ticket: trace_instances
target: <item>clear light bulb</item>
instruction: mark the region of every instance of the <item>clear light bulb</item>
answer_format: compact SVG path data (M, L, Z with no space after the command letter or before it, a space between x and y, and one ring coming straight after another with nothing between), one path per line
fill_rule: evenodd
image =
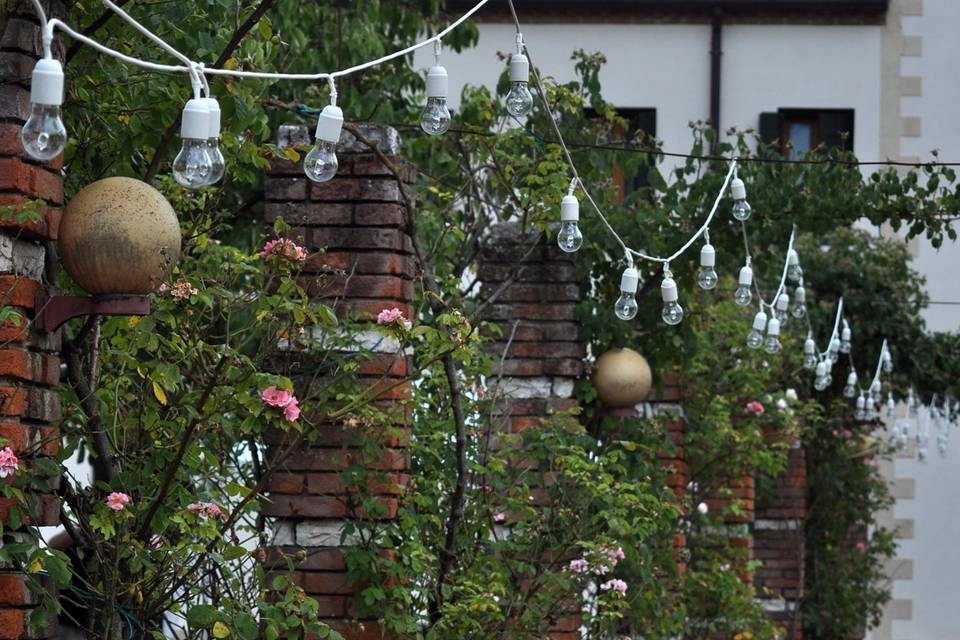
M893 372L894 367L893 366L892 354L888 351L884 351L882 364L882 368L884 372L889 374Z
M180 185L188 189L198 189L208 184L213 167L213 160L209 152L210 111L205 99L197 97L187 101L182 112L181 131L182 146L172 164L173 177Z
M753 276L752 269L748 262L745 266L741 268L738 278L738 288L736 289L734 297L736 305L743 307L748 306L752 300L752 295L751 288Z
M849 354L852 350L852 344L851 337L852 333L850 328L844 320L844 326L841 333L841 340L839 349L840 353Z
M207 151L211 159L211 170L207 180L207 186L212 185L218 182L223 178L225 171L225 159L220 148L221 113L217 99L208 96L204 99L208 107L209 115L208 147Z
M31 97L31 112L20 133L21 144L25 152L35 160L46 162L55 158L64 150L67 140L67 134L60 108L63 102L64 75L60 63L54 59L45 58L37 61L32 74Z
M823 391L829 386L830 382L827 372L827 366L825 362L822 361L817 364L814 384L814 388L818 391Z
M341 108L331 104L324 107L319 116L315 134L316 141L314 146L304 159L303 166L305 175L313 182L325 182L330 180L336 175L338 168L338 159L336 155L336 146L340 138L343 122L343 114Z
M876 377L871 384L869 391L869 397L875 401L879 401L881 397L882 386L881 381Z
M877 412L874 400L872 397L868 396L866 399L866 420L871 421L877 419Z
M806 314L805 297L805 289L801 283L794 291L793 300L794 305L791 312L794 318L799 319L804 318Z
M775 318L771 318L768 323L767 328L767 336L764 345L764 350L769 354L774 355L780 353L782 346L779 339L780 327L780 322Z
M622 275L620 288L622 293L615 304L615 313L620 320L628 321L634 318L638 312L638 307L635 296L639 285L639 275L636 269L629 267L624 270Z
M758 349L762 346L764 337L763 333L767 325L767 315L762 311L758 311L754 318L751 330L748 334L746 342L749 349Z
M663 305L661 316L663 321L668 325L673 326L678 325L683 320L683 308L677 303L678 297L677 286L670 274L669 271L665 270L665 276L661 285L661 294Z
M735 178L731 183L731 194L734 201L732 209L732 214L735 219L739 221L745 221L750 218L752 212L752 208L746 200L746 192L744 183L740 178Z
M711 290L715 288L718 282L718 276L715 267L716 254L714 247L708 243L702 247L700 255L700 269L698 273L698 286L705 290Z
M511 56L509 67L509 74L511 85L511 89L505 99L505 103L508 113L517 118L524 117L531 112L533 104L533 97L528 87L529 75L529 60L523 53L523 42L522 35L518 33L516 37L517 52Z
M839 354L841 342L838 338L834 337L831 341L828 350L828 356L827 356L830 361L831 365L836 363L839 359Z
M775 303L775 317L781 325L786 326L789 317L788 313L790 302L790 297L786 292L782 292L778 297Z
M896 406L895 401L892 394L888 394L887 405L887 417L892 420L895 416L895 410Z
M567 253L571 253L575 252L581 248L583 241L583 237L578 225L579 215L579 203L576 197L572 194L568 194L562 199L560 216L561 224L557 237L557 242L560 249Z
M856 406L854 414L854 418L859 421L863 421L866 420L866 401L865 397L861 394L857 399Z
M846 384L843 390L843 395L848 398L854 398L858 389L856 387L858 379L856 372L851 371L848 376Z
M787 274L788 279L794 282L800 282L803 276L803 272L800 266L798 253L795 250L791 249L788 253L787 260L788 267Z
M815 370L817 366L818 362L815 343L812 337L808 337L804 345L804 354L803 367L809 370Z
M445 68L439 65L435 65L428 70L426 84L427 102L421 114L420 125L422 130L429 135L442 135L450 128L451 116L446 104L448 92L448 77Z

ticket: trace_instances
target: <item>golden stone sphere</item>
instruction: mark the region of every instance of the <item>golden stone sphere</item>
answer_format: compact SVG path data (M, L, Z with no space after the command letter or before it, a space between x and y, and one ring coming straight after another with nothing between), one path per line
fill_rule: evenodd
M612 407L630 407L644 401L648 396L652 382L652 374L647 360L640 354L630 349L612 349L602 355L597 361L592 380L600 400L606 405Z
M155 290L167 277L179 259L181 243L180 226L173 208L159 191L142 181L123 177L111 177L92 183L77 193L65 208L59 228L58 240L62 262L66 270L76 283L90 294L146 294Z

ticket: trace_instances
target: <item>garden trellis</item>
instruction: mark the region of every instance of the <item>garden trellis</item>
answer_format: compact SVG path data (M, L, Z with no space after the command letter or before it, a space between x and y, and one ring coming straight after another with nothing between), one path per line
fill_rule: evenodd
M746 198L746 186L736 173L740 162L803 163L809 160L776 158L707 158L730 164L723 182L704 223L673 253L662 258L628 246L608 220L580 176L547 97L544 83L531 59L512 0L506 0L516 29L516 52L509 59L511 89L505 100L508 113L516 119L530 114L534 101L527 84L532 80L572 174L569 191L561 202L559 248L572 253L582 246L576 190L580 191L602 224L622 250L625 264L615 314L623 320L632 320L639 310L635 297L642 277L634 260L652 262L661 268L662 321L671 326L682 322L683 310L670 265L703 239L700 251L698 286L708 290L717 287L716 252L709 239L710 227L728 191L734 202L731 216L741 223L745 257L734 299L739 306L750 306L755 290L757 307L746 346L776 355L782 348L779 337L790 316L806 320L807 337L804 344L804 366L815 373L814 388L824 390L832 383L832 370L844 353L851 365L843 395L856 401L856 418L874 420L882 403L882 375L892 373L892 359L886 338L882 344L876 368L868 386L862 387L852 359L851 325L843 315L843 298L838 299L836 317L825 349L819 350L807 307L800 257L794 247L795 227L789 239L780 282L769 301L764 298L754 273L746 223L753 212ZM30 117L20 133L25 151L39 161L50 161L63 151L68 137L59 109L63 103L64 74L60 63L53 58L51 45L57 29L104 54L149 71L186 74L190 79L193 96L184 106L181 127L182 148L173 162L173 177L183 186L192 190L217 183L224 174L225 160L219 148L220 112L216 99L211 96L207 76L302 81L327 81L330 103L321 110L317 120L315 147L304 157L304 173L312 182L331 180L337 173L336 147L344 121L342 108L337 105L336 80L433 46L436 62L427 72L426 103L419 125L430 136L448 132L451 116L447 108L448 76L440 61L443 38L459 27L490 1L481 0L442 30L407 47L366 62L335 71L295 74L207 67L165 42L110 0L101 1L109 9L181 63L176 65L155 63L121 53L77 31L59 19L48 19L39 0L32 0L42 26L43 57L33 71ZM820 158L812 162L851 165L916 165L892 161L865 162ZM952 402L944 399L943 417L950 421ZM663 153L667 156L693 158L687 154ZM957 163L933 162L923 164L945 166ZM787 283L794 284L792 299Z

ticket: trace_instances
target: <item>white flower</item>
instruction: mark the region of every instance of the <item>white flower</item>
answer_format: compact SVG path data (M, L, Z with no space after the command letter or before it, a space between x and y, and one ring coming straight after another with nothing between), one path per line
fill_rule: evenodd
M787 400L794 401L798 401L798 396L796 390L793 388L787 388L785 395Z
M788 407L788 404L786 400L781 398L777 400L776 405L778 411L783 412L787 411Z

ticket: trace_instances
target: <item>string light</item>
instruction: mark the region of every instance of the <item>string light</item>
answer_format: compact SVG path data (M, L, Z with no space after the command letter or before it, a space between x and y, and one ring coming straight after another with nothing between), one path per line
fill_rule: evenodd
M751 330L748 334L746 342L749 349L758 349L762 346L764 337L764 332L767 326L767 314L761 310L755 314Z
M336 146L340 139L344 119L342 110L336 105L337 93L332 78L330 83L330 104L324 107L319 116L315 133L315 145L304 159L303 167L305 174L311 181L319 183L329 181L335 176L338 169L338 159L336 155Z
M678 293L676 284L673 278L668 264L665 264L663 270L664 277L661 286L661 297L663 302L663 306L661 314L662 319L667 325L674 326L680 324L682 321L684 313L682 308L678 302Z
M562 199L560 216L561 224L557 237L557 242L560 249L567 253L574 253L582 247L583 237L579 227L579 201L573 193L576 185L576 179L571 181L567 195Z
M31 112L20 133L20 138L23 149L31 157L39 161L46 162L55 158L64 150L67 140L67 132L62 118L61 109L64 93L64 75L61 64L55 59L46 57L37 61L32 74L31 95Z
M732 209L732 214L735 219L742 222L748 220L752 213L752 208L746 200L746 192L745 183L740 178L735 176L730 186L731 191L731 195L734 201Z
M764 350L769 354L774 355L780 353L782 346L779 337L781 325L780 321L776 317L769 319L767 326L767 336L764 345Z
M842 320L844 325L841 334L841 340L839 348L840 353L847 354L851 353L852 349L852 331L846 319Z
M777 297L775 305L775 317L781 325L786 325L789 317L788 312L790 301L789 295L785 292L783 292Z
M174 179L182 186L188 189L198 189L208 184L213 170L213 160L209 152L209 138L211 127L211 114L205 98L200 98L201 84L198 75L192 74L194 97L187 101L182 111L180 132L181 147L173 162L172 167Z
M753 272L750 265L751 257L747 256L745 265L740 269L738 277L738 287L735 292L734 297L736 305L742 307L750 306L752 299L751 287L753 282Z
M815 370L818 363L818 359L816 351L816 345L812 337L809 334L804 344L804 356L803 367L809 370Z
M801 280L801 283L795 288L793 298L794 305L791 312L794 318L798 319L803 319L806 315L806 292Z
M509 73L511 85L511 89L505 99L505 105L508 113L516 118L522 118L529 114L533 106L533 97L528 87L529 75L529 60L523 52L524 46L523 38L521 33L516 33L517 52L511 56L509 67Z
M701 249L700 256L700 267L697 280L699 287L705 290L711 290L715 288L719 280L717 273L715 269L716 255L714 247L710 244L708 235L705 235L706 242Z
M420 126L425 133L435 136L445 134L451 125L451 115L447 107L448 85L448 75L446 69L439 63L441 48L441 41L436 39L434 52L436 63L428 71L426 79L426 91L427 101L420 118Z
M803 273L799 261L799 256L796 250L790 249L787 256L787 266L788 264L787 277L793 282L799 283L802 281Z
M206 183L207 186L215 184L221 180L224 176L226 163L220 147L221 112L218 101L209 95L204 99L208 109L209 119L209 126L207 142L207 151L211 161L211 167L210 174Z
M848 376L846 384L843 390L843 395L848 398L854 398L857 393L857 387L858 377L855 371L851 371Z
M621 294L615 304L615 315L622 320L627 321L633 319L636 315L638 311L638 305L635 297L639 286L639 273L634 267L630 266L625 269L622 274L620 288Z

